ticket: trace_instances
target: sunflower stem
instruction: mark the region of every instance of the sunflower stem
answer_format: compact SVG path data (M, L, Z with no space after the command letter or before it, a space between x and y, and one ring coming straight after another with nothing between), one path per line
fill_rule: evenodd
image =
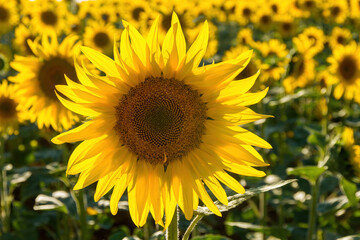
M0 135L0 164L1 172L0 176L1 192L1 215L2 229L2 233L6 233L10 231L10 225L9 218L10 210L8 200L7 179L5 165L6 161L5 160L5 140L4 136Z
M85 194L83 189L81 189L75 193L77 203L77 207L78 213L80 220L80 231L81 229L80 238L82 240L86 240L88 239L87 228L87 219L86 208L86 204L84 196Z
M177 205L175 212L175 213L169 226L167 230L166 239L167 240L178 240L179 238L178 224L179 218L179 209Z
M197 224L203 217L205 215L197 215L190 224L183 236L182 240L188 240L192 231L193 231Z
M314 237L314 232L316 232L316 224L317 210L316 212L318 196L319 188L319 178L317 178L315 184L312 183L311 185L312 189L312 196L310 210L309 218L308 223L308 227L307 240L312 240L316 239L316 234Z

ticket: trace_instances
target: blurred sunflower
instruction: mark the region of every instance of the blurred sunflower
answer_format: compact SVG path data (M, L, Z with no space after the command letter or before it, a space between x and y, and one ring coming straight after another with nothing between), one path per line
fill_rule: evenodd
M344 28L336 27L332 30L331 35L329 40L329 44L332 50L336 49L339 45L347 45L352 39L352 35L350 31L350 30Z
M148 17L143 15L154 15L155 13L150 7L150 3L147 1L135 0L131 0L133 1L128 1L128 4L126 5L126 9L124 13L123 19L128 19L132 21L133 25L137 28L138 28L144 24L148 24L145 19Z
M276 22L277 30L283 38L289 38L293 37L296 33L298 27L298 23L297 19L296 19L290 15L283 14L278 16L277 15L275 22Z
M31 25L37 33L41 34L45 32L54 31L58 34L62 33L65 27L65 23L64 18L69 12L67 9L66 3L63 1L59 1L37 0L39 1L32 2L34 11L33 17L31 20Z
M112 23L107 23L107 24L102 21L88 21L88 23L85 29L84 36L84 43L85 45L95 49L109 55L111 54L114 42L114 37L119 37L120 33L119 30L114 27Z
M338 48L334 49L332 55L326 60L330 63L329 70L334 76L334 79L337 84L334 90L334 98L339 99L344 95L345 99L351 100L355 98L356 102L360 100L359 96L360 94L360 49L358 45L354 42L353 42L346 46L339 45Z
M15 0L0 0L0 35L9 31L18 23L19 19L19 15L18 15L16 6L17 4Z
M286 57L289 53L285 44L276 39L271 39L267 42L258 42L253 46L258 49L263 60L261 65L262 73L260 77L262 82L266 82L270 80L275 80L275 81L279 80L281 76L285 73L285 67L288 63ZM271 83L266 83L269 84Z
M105 23L114 23L118 20L118 16L116 15L116 11L114 11L114 7L113 6L110 2L108 4L106 1L102 1L104 2L98 6L96 10L97 11L92 11L92 19L96 21L101 21Z
M236 21L242 26L247 25L251 20L253 16L256 11L256 6L255 2L251 1L237 1L237 4L235 12L235 21Z
M9 80L19 84L19 93L22 97L19 100L19 107L29 111L29 115L31 122L37 122L39 129L52 127L56 131L62 131L70 128L75 122L79 121L79 117L68 110L60 103L55 94L55 85L60 84L65 84L64 73L76 81L76 75L73 63L73 55L75 55L77 36L71 35L67 37L59 44L55 32L50 35L44 34L40 43L38 38L34 41L29 40L29 45L34 55L25 57L16 55L14 61L10 64L12 68L19 72L16 76L9 78Z
M316 54L320 52L324 49L325 40L325 36L323 30L319 28L315 27L309 27L305 29L302 34L306 36L311 42L311 47L314 54Z
M359 181L360 175L360 146L355 144L354 134L354 130L352 128L348 127L344 127L342 135L342 140L344 148L347 154L345 156L345 161L343 161L339 164L342 175L352 181L356 180L355 179L354 176L358 178L358 182Z
M350 156L350 163L353 167L354 172L357 177L360 178L360 145L354 145L353 147L352 145Z
M77 16L77 15L70 13L66 15L65 20L65 26L64 31L66 35L73 34L82 35L82 34L84 30L84 21Z
M16 95L17 85L13 84L9 84L7 80L3 80L0 84L0 135L7 135L18 134L18 125L26 119L26 112L20 111L17 110L19 96Z
M261 8L257 10L252 19L253 23L261 30L264 32L270 31L273 26L274 20L274 15L269 8Z
M294 91L298 87L302 88L309 84L310 81L314 80L315 74L315 67L316 63L313 57L315 54L312 47L312 42L304 35L301 34L297 37L293 38L293 42L297 50L297 52L292 58L289 64L288 75L284 80L283 83L286 92L289 93Z
M247 45L252 46L254 42L253 37L253 33L251 29L249 28L244 28L240 30L237 35L237 42L242 45Z
M28 55L32 54L31 48L29 47L28 40L35 40L36 36L32 30L31 28L27 27L23 24L21 24L17 26L15 30L15 37L13 41L14 45L15 48L19 51L20 55Z
M177 15L174 12L170 26L161 49L158 39L160 18L156 19L152 26L147 39L143 38L133 26L125 22L120 44L120 53L114 48L115 61L90 48L83 47L82 51L97 67L105 73L106 77L88 75L85 69L75 64L81 85L69 80L69 86L58 86L57 90L64 95L58 95L61 102L70 109L89 118L85 123L52 139L56 143L83 141L70 156L67 173L72 174L81 173L74 189L82 189L98 180L95 197L96 202L114 186L110 201L111 213L116 214L118 210L118 202L127 187L130 214L136 226L143 226L150 211L156 223L161 224L164 213L166 217L165 228L170 225L177 203L187 219L191 219L200 199L217 215L221 215L204 187L205 183L221 203L228 204L226 194L220 182L241 193L246 190L226 172L259 177L264 176L264 172L254 169L253 166L268 166L252 146L272 148L267 142L238 125L268 117L256 113L246 107L259 101L266 95L267 89L258 93L246 93L254 83L258 74L245 80L231 81L246 67L253 52L245 52L233 60L201 67L199 65L206 50L208 39L208 26L206 22L194 42L187 51L184 35Z
M324 4L324 8L323 15L327 21L332 22L334 22L338 24L344 23L347 18L349 13L347 1L329 1L325 3Z

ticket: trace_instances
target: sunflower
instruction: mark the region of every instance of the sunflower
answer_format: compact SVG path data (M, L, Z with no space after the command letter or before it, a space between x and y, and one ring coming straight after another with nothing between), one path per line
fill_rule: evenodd
M104 3L100 5L96 10L97 11L92 11L92 19L96 21L102 21L105 23L115 23L118 19L118 17L115 10L114 9L113 4L109 3L108 3L105 1L102 2Z
M339 99L344 95L345 99L350 100L354 98L358 101L360 100L358 97L360 94L360 49L358 45L354 42L353 42L346 46L340 46L333 50L333 54L326 60L330 63L329 70L334 76L335 81L337 85L334 90L334 98Z
M20 111L17 110L19 96L16 95L17 85L12 84L8 84L8 80L3 80L0 84L0 135L10 135L18 133L18 125L26 119L26 112Z
M329 44L332 50L336 49L340 45L347 45L352 39L352 35L350 31L350 30L344 28L336 27L332 30L331 35L329 40Z
M64 31L66 35L73 34L75 34L82 35L82 34L84 30L84 21L77 16L77 15L70 13L66 15L65 22L65 26Z
M236 21L241 25L247 25L251 20L256 10L256 5L251 1L237 1L237 4L235 12L235 17L236 15L235 21Z
M240 30L237 35L237 42L242 45L247 45L252 46L254 42L253 37L253 33L251 29L249 28L244 28Z
M34 10L35 12L31 21L31 26L33 26L35 31L40 34L44 32L55 31L59 34L63 31L65 27L65 23L64 18L69 12L67 9L66 3L63 1L55 1L39 0L31 3L34 4Z
M18 50L21 55L28 55L32 54L31 48L30 47L28 43L28 40L35 40L36 36L30 28L25 26L24 24L21 24L17 26L15 30L15 37L13 41L14 47Z
M328 1L325 5L324 3L324 8L323 15L325 19L331 22L334 22L338 24L344 23L347 18L349 13L347 1Z
M312 47L311 49L312 43L305 35L301 34L297 37L293 38L293 42L297 50L297 52L292 58L289 65L288 76L284 79L283 84L286 92L289 93L294 91L298 87L302 88L309 84L311 80L313 80L315 76L315 67L316 63L313 57L315 54Z
M0 0L0 35L9 31L18 23L19 19L18 12L17 14L16 4L17 4L15 0Z
M283 38L289 38L293 37L296 33L298 27L298 23L297 19L296 19L290 15L283 14L277 16L275 21L276 23L277 30Z
M115 28L112 23L107 23L107 24L102 21L89 21L84 33L84 43L85 45L93 48L106 54L110 55L113 47L114 41L114 37L118 36L120 34L118 29Z
M325 39L324 31L319 28L315 27L309 27L305 29L302 34L304 34L311 42L311 48L313 49L313 53L316 54L320 52L324 49Z
M354 173L355 173L356 177L360 178L360 145L354 145L353 147L352 145L350 156L350 164L352 165Z
M260 78L262 82L266 82L270 80L275 80L275 81L279 80L281 76L285 73L285 67L288 63L286 56L288 55L288 51L285 44L276 39L270 39L270 41L264 42L258 42L253 46L258 49L263 60L261 64L262 74Z
M152 15L154 12L150 7L150 3L147 1L135 0L132 1L128 1L128 3L126 6L126 11L125 9L123 18L126 19L131 19L131 20L136 28L138 28L143 25L141 24L147 23L143 20L148 16L142 16L144 15L148 15L148 14Z
M125 28L121 36L120 51L114 46L115 61L88 47L81 47L83 53L101 70L105 73L106 77L88 75L85 69L75 64L80 84L70 81L68 86L58 86L57 90L63 95L58 94L60 101L71 110L88 117L87 121L80 126L57 136L51 140L57 144L82 141L70 156L67 173L74 174L81 173L74 189L80 189L98 181L95 196L95 202L114 187L110 201L110 209L113 214L117 213L119 200L127 187L130 214L136 226L143 226L150 211L156 223L162 224L162 217L166 216L165 229L170 225L177 203L187 219L191 219L200 199L217 215L221 215L204 187L205 183L222 203L227 204L226 194L220 183L221 182L237 192L244 193L244 188L226 172L260 177L265 175L263 171L255 170L252 166L268 166L252 146L267 148L271 147L267 142L238 125L250 122L267 117L256 113L245 106L259 102L265 95L268 89L257 93L246 93L254 83L258 74L243 80L231 81L246 67L253 52L245 52L235 59L216 64L199 67L208 42L208 26L206 21L197 38L188 50L178 17L174 12L172 20L161 49L158 39L160 18L156 19L152 26L147 39L143 38L133 26L124 21Z
M12 68L19 72L16 76L9 78L9 80L19 84L19 92L22 96L19 103L19 108L28 110L31 122L37 122L39 129L52 127L55 131L61 131L65 129L69 129L75 122L79 121L79 117L68 110L62 105L56 97L54 90L56 84L65 84L64 74L75 80L77 79L73 63L72 61L76 44L77 37L73 35L66 37L59 45L55 32L50 35L44 34L40 43L38 38L34 41L29 40L29 45L34 55L26 57L16 55L14 61L10 64Z
M352 128L348 127L344 127L342 135L342 141L345 149L348 154L348 163L350 166L346 169L350 169L351 173L347 175L350 175L352 180L355 178L353 178L354 174L357 178L360 178L360 146L355 144L354 134L354 130ZM347 165L347 162L343 163L341 163Z
M274 15L269 8L261 8L259 9L258 9L252 19L252 20L257 27L264 32L270 31L273 26L274 20Z

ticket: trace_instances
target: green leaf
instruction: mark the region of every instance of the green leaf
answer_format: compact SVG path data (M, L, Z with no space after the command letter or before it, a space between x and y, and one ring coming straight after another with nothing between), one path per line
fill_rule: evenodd
M267 227L244 222L225 222L226 225L238 227L243 229L247 229L252 230L257 232L261 232L267 235L269 235L282 239L287 239L287 238L290 234L290 232L286 229L282 227L277 226L271 227Z
M42 194L41 194L37 196L35 200L34 210L54 210L68 214L68 211L64 203L57 199L57 198L49 196Z
M193 238L191 239L193 240L230 240L230 238L225 237L227 236L217 235L212 234L209 234L201 236L197 236Z
M356 199L356 194L357 188L356 184L353 183L347 180L346 178L342 177L340 183L341 188L343 192L344 192L352 206L356 207L358 202L357 197Z
M320 214L318 215L323 215L331 212L332 213L337 211L344 207L349 201L348 200L345 196L339 196L341 197L332 198L329 200L318 204L317 211Z
M313 184L315 184L315 183L318 178L326 169L325 167L309 166L303 166L305 167L300 167L293 169L287 169L287 174L289 175L293 175L301 177L308 180L309 181Z
M221 212L225 212L231 209L236 207L250 198L261 193L276 189L284 186L297 180L295 179L290 179L292 180L287 180L279 181L278 183L265 185L256 188L245 190L247 191L243 194L237 194L228 197L228 206L226 206L217 201L214 202L220 211ZM206 207L203 207L199 206L195 211L196 214L201 215L210 215L215 214Z

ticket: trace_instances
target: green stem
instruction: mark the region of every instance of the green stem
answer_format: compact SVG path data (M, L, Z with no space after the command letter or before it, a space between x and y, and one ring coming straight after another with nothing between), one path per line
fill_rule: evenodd
M314 239L314 232L316 232L316 226L317 210L316 212L318 198L319 186L319 177L314 184L312 182L312 196L310 210L308 225L308 227L307 240L311 240L316 239L316 235Z
M179 218L179 210L178 206L177 206L172 220L167 230L166 235L166 240L178 240L179 238L178 224Z
M7 179L5 165L6 161L5 160L5 141L4 136L0 135L0 166L1 172L0 176L1 192L1 214L2 228L2 232L5 233L10 231L10 225L9 218L10 210L8 200Z
M80 238L82 240L87 240L88 238L87 234L88 230L87 221L86 204L84 196L85 194L83 188L75 193L77 205L78 214L80 219L80 231L81 229Z
M266 225L266 197L264 192L261 192L259 196L259 202L260 218L261 224L264 228ZM266 236L264 232L262 235L262 239L265 240L266 238Z
M197 224L203 217L203 215L197 215L190 224L183 236L182 240L188 240L190 236L191 233Z

